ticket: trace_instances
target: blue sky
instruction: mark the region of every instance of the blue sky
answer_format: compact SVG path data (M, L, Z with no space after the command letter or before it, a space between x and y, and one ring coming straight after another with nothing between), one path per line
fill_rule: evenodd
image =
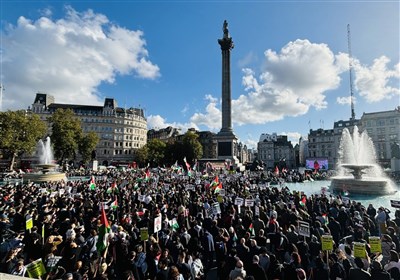
M181 127L183 132L190 127L218 132L221 125L221 52L217 40L223 36L222 25L226 18L235 46L231 53L231 65L233 128L239 139L250 147L255 147L261 133L287 134L292 141L297 142L300 135L306 136L310 128L332 128L334 121L350 118L347 25L350 24L354 77L355 110L357 119L365 112L391 110L400 105L399 26L399 1L393 1L320 1L111 1L2 1L1 8L1 80L5 88L2 109L24 109L31 105L37 91L53 94L57 103L102 104L105 97L115 97L121 107L141 107L145 109L149 128L162 128L169 125Z

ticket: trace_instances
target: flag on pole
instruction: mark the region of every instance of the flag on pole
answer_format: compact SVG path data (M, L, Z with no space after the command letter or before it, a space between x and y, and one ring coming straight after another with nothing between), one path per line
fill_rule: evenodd
M217 175L210 185L210 187L215 188L219 185L219 180Z
M118 191L117 183L114 181L111 185L107 190L107 193L114 193L114 192L118 193L119 189Z
M95 180L94 176L92 176L90 181L90 185L89 186L90 190L95 190L96 186Z
M251 236L255 236L255 231L252 223L251 223L248 230L250 232Z
M214 195L215 194L219 193L222 189L222 183L220 183L215 187L214 191Z
M107 248L108 244L108 235L110 231L110 226L108 222L103 203L101 203L101 208L100 225L101 223L99 230L98 240L96 244L96 249L97 247L98 252L102 252Z
M190 178L191 174L191 167L189 163L188 164L187 160L185 156L183 160L186 166L187 170L187 174Z
M196 161L193 166L192 169L193 170L196 172L197 172L197 167L198 165L197 161Z
M115 210L118 208L118 201L116 196L115 199L111 204L112 209Z

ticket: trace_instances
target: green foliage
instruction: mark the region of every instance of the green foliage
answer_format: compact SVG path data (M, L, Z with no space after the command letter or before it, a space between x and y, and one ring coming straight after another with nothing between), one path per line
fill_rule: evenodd
M135 159L139 166L145 166L148 162L148 155L149 153L147 145L144 145L144 146L136 150Z
M54 145L54 151L55 157L61 161L63 161L68 158L69 159L75 159L79 146L79 144L82 138L82 131L80 119L77 118L74 113L71 109L57 109L53 115L49 119L52 126L52 131L51 140Z
M148 161L157 166L164 162L164 158L166 149L166 143L158 139L152 139L146 144L148 151Z
M79 153L81 154L83 162L85 163L89 162L92 158L92 154L100 140L98 135L94 132L90 132L85 135L83 135L83 136L79 142L78 149L79 147Z
M186 157L187 161L190 162L194 162L195 159L199 159L202 157L203 153L203 149L201 144L198 140L198 135L192 131L188 131L183 137L182 146L183 144L183 149L182 149L185 153L182 158Z
M23 110L15 111L0 112L0 148L7 153L11 155L12 159L10 169L14 167L15 158L25 153L28 154L32 154L35 150L37 143L40 138L43 138L47 131L46 125L36 114L30 114Z

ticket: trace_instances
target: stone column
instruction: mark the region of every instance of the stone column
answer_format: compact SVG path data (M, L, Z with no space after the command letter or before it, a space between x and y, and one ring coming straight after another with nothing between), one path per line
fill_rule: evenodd
M222 54L222 125L221 130L219 134L233 135L231 116L231 89L230 66L230 52L234 46L233 41L229 34L227 27L227 23L225 20L223 29L224 33L223 38L218 40L218 42L221 48Z

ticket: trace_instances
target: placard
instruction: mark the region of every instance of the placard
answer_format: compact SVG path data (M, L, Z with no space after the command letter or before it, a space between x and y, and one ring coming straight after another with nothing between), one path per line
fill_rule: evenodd
M381 241L380 237L376 236L371 236L369 237L369 241L370 249L371 253L381 253L382 251Z
M221 214L220 204L217 202L216 202L212 204L213 213L214 215Z
M161 230L162 226L162 218L160 214L154 219L154 233L156 233Z
M238 206L242 206L244 202L244 199L239 197L236 197L235 199L235 203L234 204Z
M355 257L364 258L366 257L365 244L363 243L358 242L354 242L353 245L354 258Z
M27 216L26 219L26 230L30 230L33 226L33 220L31 216Z
M310 237L310 226L308 222L302 221L298 221L298 233L300 236L309 237Z
M258 216L259 218L260 214L260 210L258 206L255 206L255 216Z
M396 200L390 200L391 204L392 207L396 208L400 208L400 201Z
M145 241L148 240L149 236L148 232L148 228L140 228L140 233L141 241Z
M322 250L326 251L327 250L333 250L333 239L331 235L323 235L322 234L321 239Z
M46 274L46 270L43 262L41 258L40 258L26 265L26 270L30 278L33 278L38 279L45 274Z
M253 207L254 205L254 199L245 199L245 201L244 205L247 206Z

